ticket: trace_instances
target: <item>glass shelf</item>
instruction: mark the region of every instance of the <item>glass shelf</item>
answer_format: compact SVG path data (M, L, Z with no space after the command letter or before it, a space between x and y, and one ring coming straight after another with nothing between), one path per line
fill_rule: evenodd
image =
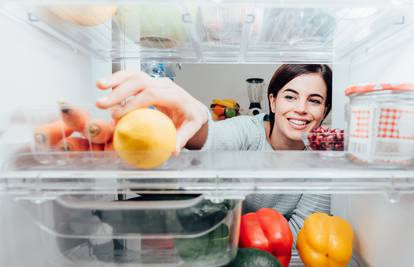
M116 1L116 13L104 17L102 13L86 13L80 23L76 16L65 17L56 12L56 7L64 8L64 12L67 16L75 6L65 6L66 1L50 1L48 6L43 2L29 1L7 2L4 6L5 12L43 30L74 48L107 61L118 62L125 60L147 62L151 61L193 63L255 63L308 62L329 63L341 61L357 51L367 51L384 43L395 40L396 35L408 36L414 27L414 10L412 1L392 1L305 1L294 1L288 4L284 1L224 1L220 4L215 1L184 1L179 4L166 1ZM107 7L109 1L83 1L84 5L93 4L99 8ZM83 26L85 20L93 25Z
M151 170L139 170L123 163L114 152L70 152L70 158L67 152L31 153L20 153L7 157L3 162L0 188L5 191L20 192L38 192L44 194L83 192L128 192L203 193L212 198L241 198L250 193L385 193L395 194L414 192L414 166L377 166L352 162L345 152L313 152L309 151L263 152L245 152L227 151L225 152L183 152L177 157L173 157L160 168Z

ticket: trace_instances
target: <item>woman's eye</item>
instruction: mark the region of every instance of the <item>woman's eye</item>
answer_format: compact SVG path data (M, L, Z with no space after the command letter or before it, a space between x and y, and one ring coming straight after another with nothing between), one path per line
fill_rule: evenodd
M292 100L296 97L289 95L285 95L285 97L284 98L288 100Z
M309 101L315 104L321 104L322 102L320 100L316 99L312 99Z

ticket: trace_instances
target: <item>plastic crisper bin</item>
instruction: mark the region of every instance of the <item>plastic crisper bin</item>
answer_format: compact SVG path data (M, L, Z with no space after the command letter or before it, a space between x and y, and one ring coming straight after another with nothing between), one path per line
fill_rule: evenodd
M120 198L116 195L67 195L41 201L36 201L28 199L20 199L19 204L29 211L43 231L43 246L46 250L49 260L60 266L104 266L118 264L118 266L221 266L228 263L235 255L237 251L241 205L241 200L224 200L220 202L213 202L200 195L192 195L149 194L145 195L137 195L125 200L114 200Z
M31 108L23 112L24 124L27 130L25 139L30 140L30 149L37 161L42 164L52 164L61 165L74 160L81 154L87 152L87 157L102 157L102 153L97 153L109 150L112 142L113 122L112 124L109 112L88 106L76 106L65 103L60 103L60 105L37 108ZM59 153L64 156L54 156ZM107 128L111 128L110 132Z
M95 166L101 165L106 163L132 167L136 169L149 169L159 167L171 156L175 146L171 141L163 143L156 140L165 140L172 135L172 129L168 132L158 130L155 126L151 128L145 120L141 123L135 123L145 110L132 119L126 119L125 125L133 125L131 130L126 126L119 134L117 150L115 154L113 143L116 125L109 111L87 105L83 106L76 106L65 103L52 107L36 108L25 110L22 115L23 119L20 123L18 134L22 133L21 139L28 140L26 148L22 153L31 153L32 161L44 166L53 166L57 168L70 165L76 167L84 165ZM151 113L151 121L157 121L160 117L155 113ZM129 142L131 137L137 138L137 142ZM164 119L164 124L168 120Z

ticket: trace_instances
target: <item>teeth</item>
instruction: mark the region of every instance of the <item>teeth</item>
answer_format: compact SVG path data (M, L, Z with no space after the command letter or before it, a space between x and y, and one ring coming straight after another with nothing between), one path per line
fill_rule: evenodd
M304 125L308 123L306 121L298 120L290 119L289 121L295 124L302 125Z

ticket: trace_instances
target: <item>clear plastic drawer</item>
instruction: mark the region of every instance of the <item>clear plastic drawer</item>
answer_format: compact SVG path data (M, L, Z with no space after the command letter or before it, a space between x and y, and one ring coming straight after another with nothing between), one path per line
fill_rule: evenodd
M40 199L21 198L16 201L30 213L42 230L43 241L42 246L46 251L50 261L58 266L126 266L220 266L228 263L237 253L241 207L241 200L224 200L220 202L213 202L204 198L203 195L181 194L158 194L130 195L125 199L120 195L68 195L47 199Z

